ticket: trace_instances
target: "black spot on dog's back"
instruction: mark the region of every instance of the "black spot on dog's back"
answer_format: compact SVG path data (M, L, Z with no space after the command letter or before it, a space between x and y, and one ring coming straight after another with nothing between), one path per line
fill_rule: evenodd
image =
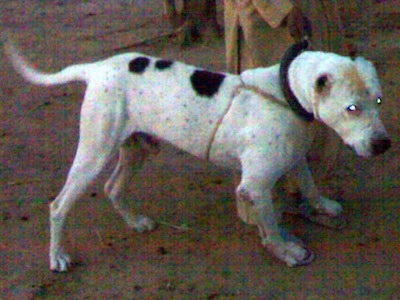
M224 79L225 75L219 73L215 73L203 70L196 70L191 76L190 78L193 88L200 96L204 96L211 97L218 92L218 90Z
M163 70L169 68L170 68L173 63L172 61L166 60L157 60L155 64L155 68L159 70Z
M143 73L150 63L150 59L146 57L138 57L130 61L129 66L129 71L133 73L139 73L139 74Z

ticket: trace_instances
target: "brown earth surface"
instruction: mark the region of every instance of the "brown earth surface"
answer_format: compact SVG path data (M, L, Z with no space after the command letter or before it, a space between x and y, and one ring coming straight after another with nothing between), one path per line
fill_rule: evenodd
M384 12L376 15L369 56L377 65L385 95L382 117L393 140L393 146L386 154L371 160L360 159L343 147L335 177L329 186L322 187L325 193L343 204L349 225L341 231L325 228L291 216L287 217L283 225L305 241L316 254L316 260L307 267L289 268L263 250L256 228L241 223L236 214L233 179L230 173L181 152L167 145L162 146L162 152L150 160L130 188L132 199L129 206L150 216L160 224L156 231L142 235L129 230L103 194L102 185L113 167L114 160L78 203L68 217L65 245L75 262L71 272L60 274L50 272L48 268L48 205L62 187L73 158L78 137L78 120L84 85L78 83L48 88L29 85L16 74L2 52L0 56L0 160L0 299L396 299L400 299L399 187L398 162L400 153L399 140L400 132L398 90L400 47L399 14L391 12ZM137 46L132 45L172 31L168 23L162 16L161 0L76 1L76 0L0 1L0 31L11 30L24 53L42 70L55 70L72 63L97 60L120 52L135 51L182 61L213 70L224 70L224 41L210 35L193 47L181 49L180 38L162 38Z

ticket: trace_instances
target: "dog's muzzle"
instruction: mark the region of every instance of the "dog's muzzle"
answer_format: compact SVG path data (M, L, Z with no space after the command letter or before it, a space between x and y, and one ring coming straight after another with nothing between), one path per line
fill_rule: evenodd
M391 146L391 140L387 137L384 137L380 138L376 138L372 139L371 146L372 150L372 154L375 156L383 153L387 151Z

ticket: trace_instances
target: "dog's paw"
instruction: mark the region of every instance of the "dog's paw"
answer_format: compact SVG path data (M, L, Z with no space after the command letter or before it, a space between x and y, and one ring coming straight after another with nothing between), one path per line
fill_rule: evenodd
M306 202L300 205L300 215L310 221L323 226L335 229L340 229L344 228L347 224L347 220L341 215L342 210L342 206L338 202L322 197L321 197L319 202L315 205L311 205L310 203Z
M66 272L70 266L71 264L71 259L69 255L65 253L62 249L58 249L54 254L50 254L50 269L51 271L60 272Z
M278 258L282 261L286 263L287 266L292 267L306 265L312 262L315 257L312 251L311 251L302 245L294 242L288 241L289 242L271 243L266 245L267 250L272 253Z
M314 207L317 211L318 213L327 215L330 217L336 217L340 215L343 209L342 208L341 204L336 201L328 199L329 198L324 197L320 197L318 201L315 205Z
M141 233L154 230L156 226L156 224L154 221L147 217L143 215L139 215L135 217L135 221L132 227L138 232Z

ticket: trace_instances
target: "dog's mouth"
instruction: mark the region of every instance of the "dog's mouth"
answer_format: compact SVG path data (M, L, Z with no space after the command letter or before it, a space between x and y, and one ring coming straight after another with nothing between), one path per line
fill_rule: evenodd
M373 138L371 142L368 151L363 150L359 149L353 145L347 144L346 145L349 149L353 151L359 156L367 158L372 157L374 157L384 153L391 147L391 141L388 137L384 137L382 138Z
M364 158L371 158L373 155L371 151L360 150L358 149L354 146L347 144L346 143L347 148L355 154L356 156Z

